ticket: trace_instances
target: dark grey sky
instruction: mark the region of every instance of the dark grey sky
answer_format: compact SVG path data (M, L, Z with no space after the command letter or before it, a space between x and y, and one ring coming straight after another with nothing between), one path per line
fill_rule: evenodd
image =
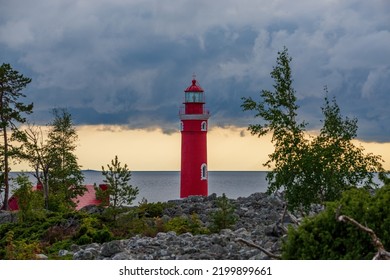
M287 46L293 59L292 68L301 116L315 128L320 126L323 87L327 85L331 96L335 95L344 115L358 118L358 137L367 141L390 141L390 2L386 0L303 1L231 0L177 1L73 0L11 0L0 0L0 62L11 63L14 68L33 79L26 92L35 105L34 116L36 122L47 123L51 118L50 109L58 106L68 108L77 124L121 124L133 128L145 128L160 127L168 133L178 128L178 111L184 95L183 90L190 85L193 72L206 93L207 104L213 115L212 124L222 126L247 126L253 117L240 111L241 96L257 96L261 89L271 89L273 83L269 75L276 60L277 52Z

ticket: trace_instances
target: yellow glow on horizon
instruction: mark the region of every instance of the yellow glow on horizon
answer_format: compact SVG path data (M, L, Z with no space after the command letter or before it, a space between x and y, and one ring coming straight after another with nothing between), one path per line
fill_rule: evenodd
M79 162L84 168L100 170L102 165L107 165L116 154L122 163L127 163L130 169L136 171L150 171L157 170L161 171L176 170L180 170L181 150L181 136L179 131L172 134L164 134L161 129L147 130L131 130L118 126L78 126L79 144L77 154L79 158ZM262 162L265 162L272 146L267 141L267 139L259 139L248 134L244 128L238 128L230 127L228 128L215 128L208 132L208 164L209 170L217 170L230 171L263 170ZM264 151L265 146L269 151Z
M121 126L90 125L86 126L78 126L77 131L79 139L76 153L82 169L101 170L101 166L107 166L116 155L122 164L126 163L131 171L170 171L180 170L181 135L179 131L172 134L164 134L161 129L138 129L134 130ZM208 133L208 170L213 171L254 171L267 170L263 165L268 159L268 155L273 152L273 146L269 135L259 138L250 134L245 128L231 127L221 128L217 127L211 129ZM355 144L361 144L365 149L365 153L372 153L383 157L385 169L390 170L390 143L367 143L355 140ZM11 168L15 170L31 170L27 165L20 164Z
M117 154L122 163L127 163L130 169L136 171L151 171L158 170L162 171L175 170L180 170L180 158L181 136L179 131L172 134L164 134L161 129L145 130L147 129L132 130L118 126L79 126L78 131L80 142L78 150L79 162L84 168L100 170L102 165L107 165ZM217 127L210 130L207 137L208 145L208 166L210 171L216 170L229 171L252 171L267 170L263 165L268 159L268 155L273 152L273 147L270 134L260 138L250 134L246 128L230 127ZM390 150L390 143L367 143L355 140L355 144L361 144L365 149L365 153L371 153L383 156L385 169L390 170L390 154L385 152Z

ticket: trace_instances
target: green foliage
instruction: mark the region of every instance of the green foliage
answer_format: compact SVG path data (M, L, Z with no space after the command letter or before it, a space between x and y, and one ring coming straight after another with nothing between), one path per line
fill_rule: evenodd
M352 189L344 192L340 200L334 202L328 203L326 210L314 217L305 219L303 223L296 229L290 227L288 232L287 239L282 248L284 259L372 259L376 251L368 234L358 229L353 225L336 221L336 213L341 205L341 214L350 216L362 224L372 229L381 240L385 248L390 248L390 184L377 190L375 194L371 195L368 190L362 188L358 189Z
M34 169L34 175L43 187L43 192L45 208L52 211L68 211L75 206L73 199L84 193L86 189L83 183L84 178L80 167L77 162L77 158L75 154L77 137L77 133L72 121L71 115L64 109L53 109L54 120L49 124L49 131L46 137L41 128L30 125L24 130L23 149L21 153L21 157L28 162L30 166Z
M210 214L210 219L211 223L210 226L210 231L213 232L218 232L223 229L231 228L236 222L238 218L237 215L234 214L235 208L231 203L224 193L223 194L223 195L217 199L217 204L218 208L219 209Z
M111 211L113 219L116 220L116 217L120 210L123 206L128 206L132 204L139 192L138 187L133 186L129 183L131 179L131 173L128 169L127 163L122 167L116 155L115 159L111 161L111 165L107 165L107 171L102 165L102 174L105 178L104 181L108 186L108 190L102 190L96 188L97 198L104 202L109 202L109 207L108 211Z
M356 137L357 127L357 119L342 118L340 114L340 110L334 98L331 103L325 96L325 104L322 110L324 117L323 126L318 137L313 140L307 151L303 156L307 163L305 167L304 179L301 184L307 189L311 187L314 191L313 196L313 203L322 203L328 201L333 201L341 197L341 193L352 186L362 185L367 188L377 187L373 180L374 172L381 171L381 158L372 154L365 155L362 147L355 146L351 141Z
M89 216L82 219L81 224L78 231L72 239L79 245L83 245L93 243L95 242L100 243L111 241L113 239L113 235L107 226L101 224L98 218L93 216Z
M97 217L78 212L68 213L69 214L55 213L47 216L45 220L41 221L30 221L29 223L15 224L6 224L0 225L0 248L6 248L9 243L5 236L12 231L13 244L22 248L37 248L42 252L56 258L59 250L69 248L71 244L77 244L82 245L96 242L101 243L113 240L114 236L108 226L102 223L102 221ZM0 249L0 259L5 258L10 256L6 249Z
M42 192L32 190L32 185L28 178L27 174L19 174L15 180L19 187L14 193L15 197L17 197L19 209L18 214L18 222L22 223L27 221L37 219L35 218L43 217L44 213L43 212L43 199Z
M170 203L164 202L149 203L145 200L144 200L140 202L138 207L137 210L139 217L161 217L163 214L164 209L168 208L172 205Z
M99 243L109 242L109 241L113 240L113 235L111 231L105 226L103 228L96 231L92 237L93 241Z
M295 192L294 190L290 195L289 190L294 189L300 190L299 176L303 170L301 160L303 152L307 149L307 142L304 137L304 129L306 125L304 122L298 123L296 119L298 106L296 103L295 91L292 85L292 75L290 66L291 58L289 57L287 47L282 52L278 52L277 65L270 74L274 81L274 91L262 90L260 96L262 100L257 102L250 98L243 98L243 102L242 107L244 111L256 111L255 117L261 118L265 122L258 124L251 124L248 128L253 135L262 136L272 132L272 142L274 143L275 149L273 153L269 155L269 160L263 165L269 168L273 168L267 175L267 180L269 184L268 191L273 192L281 188L285 188L287 192L286 197L291 207Z
M75 154L77 137L77 133L72 121L71 115L64 109L54 109L53 111L54 119L51 125L51 130L49 131L47 144L48 150L50 166L49 187L50 185L49 193L53 196L56 203L48 204L54 207L59 203L69 207L75 206L72 199L84 193L86 189L83 185L84 178L80 167L77 162L77 158Z
M255 117L264 120L258 124L251 124L248 128L253 135L263 136L268 133L272 133L272 142L275 148L274 152L269 155L269 160L263 165L272 170L267 174L268 188L268 194L281 189L285 190L285 195L290 211L299 210L308 211L313 203L321 204L340 198L342 192L355 185L364 185L368 188L375 187L373 180L373 172L382 172L381 157L370 154L365 155L363 147L356 147L351 141L356 137L357 125L357 119L343 119L334 98L331 103L325 96L325 104L322 110L324 115L323 126L318 137L310 140L305 137L306 122L297 122L297 111L299 107L296 103L295 91L292 86L292 77L290 65L291 59L288 54L286 47L282 52L278 52L277 65L271 73L271 77L275 80L274 91L262 90L260 94L261 101L257 102L250 98L243 98L242 107L244 111L256 111Z
M33 104L25 104L20 100L26 96L21 92L31 81L31 79L24 76L14 69L8 64L3 63L0 67L0 130L3 140L1 145L0 143L1 159L2 162L1 167L2 172L0 188L4 186L4 200L3 205L5 209L8 209L9 187L10 159L18 157L19 151L19 147L11 145L11 141L19 141L24 137L18 128L17 124L22 124L26 122L26 120L23 114L32 114Z
M128 208L125 212L119 215L113 224L112 227L113 232L117 238L127 238L131 236L139 234L153 237L159 232L166 231L164 222L161 217L163 214L164 209L169 208L172 204L164 202L150 203L149 204L146 200L142 200L137 207Z
M170 220L166 223L164 225L164 230L167 231L173 231L177 233L178 234L182 234L188 232L189 232L195 235L196 234L205 234L209 233L209 230L203 226L197 214L193 213L190 217L175 217Z
M28 243L24 240L15 241L14 238L14 233L13 231L9 231L6 235L5 237L7 245L6 244L5 251L5 259L12 260L33 260L38 258L35 256L41 252L38 242L32 242Z
M163 216L164 210L172 206L170 203L149 203L145 200L137 207L120 208L122 212L118 215L116 220L109 219L103 214L95 214L91 215L82 211L76 212L56 212L44 211L45 216L32 219L28 219L22 223L9 223L0 225L0 259L9 258L32 258L35 256L18 252L40 252L45 254L51 259L59 259L58 252L62 249L69 249L72 244L77 244L82 245L96 242L101 243L116 239L122 239L129 238L135 235L140 235L154 237L159 232L174 231L179 234L189 232L193 234L209 234L210 230L204 226L196 213L189 216L170 218ZM12 232L12 243L6 237L9 232ZM12 245L17 247L17 249L13 249Z

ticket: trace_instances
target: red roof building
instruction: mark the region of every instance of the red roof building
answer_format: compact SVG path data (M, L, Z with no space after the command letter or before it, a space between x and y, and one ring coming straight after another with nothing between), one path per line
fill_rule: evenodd
M86 206L92 205L96 205L96 206L100 205L102 201L97 199L96 197L96 193L95 186L93 185L86 185L86 192L81 196L79 196L72 200L76 203L76 210L79 210ZM100 189L105 190L107 189L107 185L103 184L100 184L99 187Z

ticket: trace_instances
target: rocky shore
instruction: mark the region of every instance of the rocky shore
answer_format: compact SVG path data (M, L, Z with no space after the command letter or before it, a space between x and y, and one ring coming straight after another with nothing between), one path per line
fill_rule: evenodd
M137 236L124 240L117 240L101 244L96 243L82 246L73 245L69 251L61 250L60 255L71 254L75 260L107 259L118 260L174 260L197 259L221 259L250 260L269 259L270 256L252 245L255 244L276 255L280 254L283 235L281 228L292 222L290 217L286 215L285 220L281 221L284 206L282 200L274 196L269 196L263 193L256 193L244 198L241 197L230 201L235 207L235 213L238 219L234 226L230 229L225 229L217 233L206 235L194 235L190 233L178 234L174 232L160 232L154 237ZM213 194L207 197L191 197L181 200L170 201L174 206L165 209L163 218L167 219L179 216L189 216L195 212L205 227L210 223L209 219L210 213L217 210L217 196Z

